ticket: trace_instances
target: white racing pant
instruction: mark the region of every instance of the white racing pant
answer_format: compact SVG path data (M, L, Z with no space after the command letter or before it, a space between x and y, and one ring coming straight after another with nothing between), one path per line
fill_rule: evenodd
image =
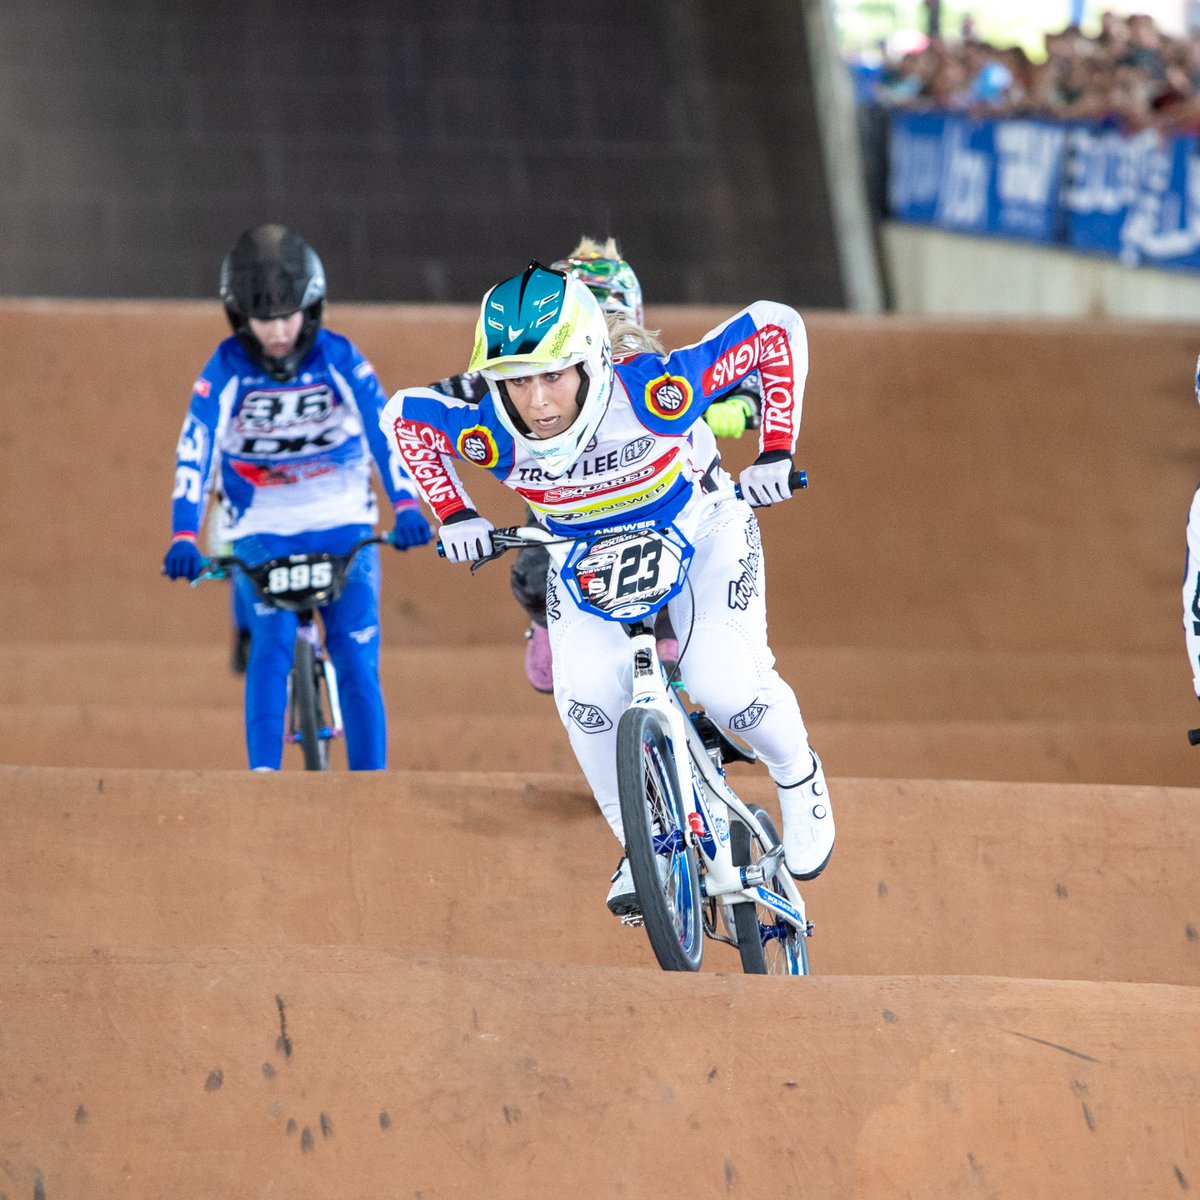
M1195 693L1200 699L1200 488L1193 497L1187 527L1187 552L1182 592L1185 639L1192 674Z
M719 724L752 746L778 784L791 785L807 777L814 770L806 731L794 693L774 669L775 660L767 642L763 556L757 521L748 504L726 499L707 512L694 532L695 554L683 592L668 607L682 652L680 675L690 699ZM623 625L580 611L551 567L547 591L548 630L552 647L555 701L576 756L600 808L618 839L624 842L617 783L616 758L617 725L631 698L630 642Z

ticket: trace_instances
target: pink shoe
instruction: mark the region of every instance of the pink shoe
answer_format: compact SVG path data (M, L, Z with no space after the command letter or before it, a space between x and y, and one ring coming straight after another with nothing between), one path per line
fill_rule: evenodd
M525 658L525 671L531 685L539 693L553 693L553 669L552 654L547 627L533 624L526 633L527 643Z
M669 673L673 671L679 662L680 653L678 641L673 637L664 637L657 640L657 652L660 661Z

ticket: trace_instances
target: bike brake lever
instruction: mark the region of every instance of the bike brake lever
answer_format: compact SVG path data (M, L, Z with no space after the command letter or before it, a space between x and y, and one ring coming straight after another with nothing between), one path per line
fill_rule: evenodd
M506 552L507 547L501 547L494 550L489 554L472 561L470 565L470 572L473 574L484 565L489 562L499 558Z
M489 554L472 561L470 568L471 573L475 573L483 565L500 557L509 550L527 544L519 535L519 527L505 527L492 530L493 551ZM439 554L443 553L439 543Z

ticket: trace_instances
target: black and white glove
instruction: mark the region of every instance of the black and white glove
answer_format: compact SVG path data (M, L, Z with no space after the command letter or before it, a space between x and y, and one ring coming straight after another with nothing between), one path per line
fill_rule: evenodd
M469 562L488 556L493 552L492 533L494 526L490 521L479 516L475 509L465 508L449 517L440 527L439 538L447 560L454 563Z
M741 472L739 480L743 496L752 507L764 507L790 499L792 494L789 484L789 478L794 468L791 456L781 450L765 452Z

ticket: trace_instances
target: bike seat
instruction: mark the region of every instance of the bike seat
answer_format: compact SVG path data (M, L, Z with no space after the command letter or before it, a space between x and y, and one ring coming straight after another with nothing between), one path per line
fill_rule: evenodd
M691 719L705 746L709 751L718 750L722 764L737 761L752 763L757 761L757 756L750 748L739 745L708 717L703 711L691 713Z

